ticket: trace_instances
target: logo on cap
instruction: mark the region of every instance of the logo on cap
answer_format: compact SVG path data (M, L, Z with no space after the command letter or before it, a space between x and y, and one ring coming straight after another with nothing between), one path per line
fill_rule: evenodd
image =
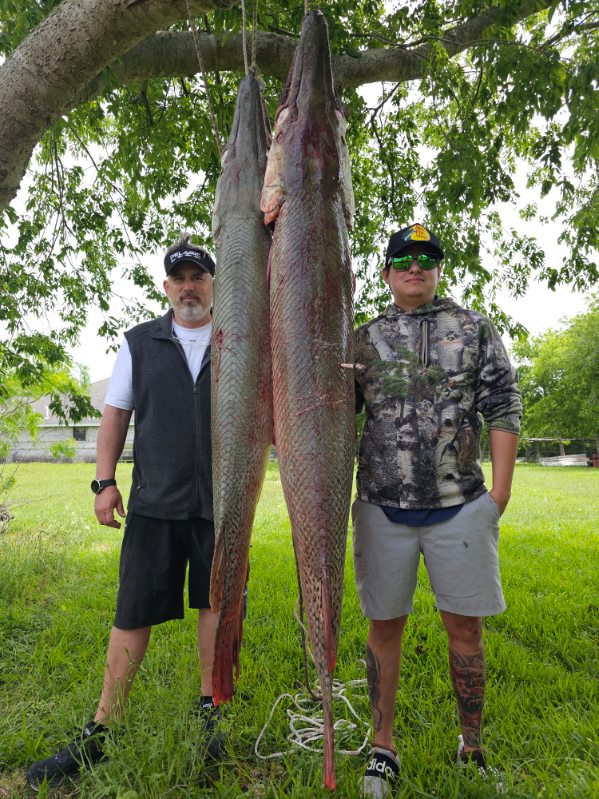
M215 264L208 252L200 248L195 248L186 244L182 244L172 249L165 254L164 259L164 265L167 276L179 263L189 263L197 265L214 276L215 270Z
M173 264L180 260L190 260L199 264L200 260L199 254L197 250L180 250L172 253L169 256L171 264Z
M422 225L416 224L409 228L406 232L403 237L404 240L421 241L430 241L431 237L428 231Z

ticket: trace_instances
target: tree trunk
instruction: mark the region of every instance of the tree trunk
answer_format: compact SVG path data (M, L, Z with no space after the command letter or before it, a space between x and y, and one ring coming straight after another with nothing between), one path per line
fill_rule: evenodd
M0 67L0 208L5 207L15 196L34 148L43 134L64 112L80 89L131 48L157 30L187 16L187 0L63 0L31 33ZM236 0L188 0L193 13L233 5Z

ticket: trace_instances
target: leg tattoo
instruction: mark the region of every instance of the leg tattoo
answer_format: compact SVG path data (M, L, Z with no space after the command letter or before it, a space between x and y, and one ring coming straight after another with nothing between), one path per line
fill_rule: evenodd
M471 747L480 748L486 676L486 669L484 653L482 649L474 655L463 655L450 648L449 653L450 671L458 706L458 710L464 745Z
M382 712L379 706L380 694L380 661L371 649L367 645L366 652L366 671L368 690L371 706L373 722L375 731L378 732L382 729Z

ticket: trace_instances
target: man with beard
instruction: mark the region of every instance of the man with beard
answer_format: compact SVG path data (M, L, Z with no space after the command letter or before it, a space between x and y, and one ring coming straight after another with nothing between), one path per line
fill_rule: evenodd
M119 352L107 394L98 438L96 476L91 486L95 496L95 512L99 524L121 528L114 514L125 515L122 497L115 480L116 466L123 449L131 416L135 410L134 469L120 560L120 581L114 625L110 634L103 688L95 716L77 737L56 754L29 767L29 783L36 791L44 781L55 784L104 758L103 743L111 723L120 719L135 675L145 655L153 625L184 616L183 592L186 569L189 563L189 607L199 609L198 645L201 670L199 707L203 752L217 758L224 742L218 730L219 712L212 703L212 665L217 616L209 610L209 584L214 545L212 500L210 412L210 357L211 313L215 264L210 255L184 237L163 256L166 275L163 286L172 307L162 318L138 325L127 332Z

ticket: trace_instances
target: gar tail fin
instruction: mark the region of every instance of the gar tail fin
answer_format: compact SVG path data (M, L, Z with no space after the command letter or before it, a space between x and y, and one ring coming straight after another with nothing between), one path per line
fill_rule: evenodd
M235 669L235 677L239 677L239 655L241 647L243 627L243 611L241 605L237 613L233 614L227 618L221 617L218 623L216 635L215 656L213 666L212 682L213 686L213 701L215 705L228 701L234 694L234 680L233 673Z
M221 530L217 530L215 537L215 545L211 571L209 600L211 609L217 613L220 609L224 588L224 582L226 571L226 554L224 544L224 535Z

